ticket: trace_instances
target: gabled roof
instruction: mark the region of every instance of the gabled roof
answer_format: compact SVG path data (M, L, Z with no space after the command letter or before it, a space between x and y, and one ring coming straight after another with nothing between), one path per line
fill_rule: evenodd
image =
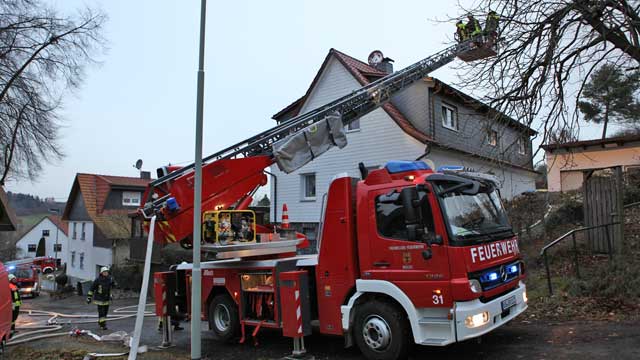
M15 231L17 227L17 218L15 214L8 201L8 198L3 187L0 185L0 231Z
M635 135L628 135L608 138L602 139L586 140L563 143L556 144L552 144L540 145L544 150L552 152L554 150L560 149L564 149L568 150L572 148L581 148L585 149L589 146L601 146L604 148L609 148L605 146L611 144L621 146L625 144L631 142L640 142L640 133Z
M271 117L276 120L285 120L284 115L290 114L289 118L297 115L306 101L332 57L336 58L362 86L369 84L371 80L383 77L388 74L361 61L332 48L326 57L304 96L303 96ZM423 143L433 141L429 136L416 128L411 123L391 102L381 106L403 131L414 138Z
M129 230L127 225L129 221L127 216L131 209L105 209L105 204L111 190L115 188L119 189L139 191L144 191L147 185L153 179L144 179L131 177L78 173L72 186L71 192L62 217L65 220L69 220L69 215L74 202L75 197L81 194L83 199L87 214L104 235L108 238L125 238L129 237Z
M21 234L21 238L22 238L40 224L47 219L51 221L64 235L68 236L68 223L62 220L60 216L50 215L44 217L39 221L38 221ZM51 233L50 236L52 235Z

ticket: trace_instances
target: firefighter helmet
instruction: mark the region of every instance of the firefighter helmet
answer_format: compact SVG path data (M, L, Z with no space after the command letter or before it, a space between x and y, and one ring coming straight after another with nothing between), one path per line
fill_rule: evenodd
M100 269L100 273L105 272L110 272L110 271L109 267L105 266L104 266Z

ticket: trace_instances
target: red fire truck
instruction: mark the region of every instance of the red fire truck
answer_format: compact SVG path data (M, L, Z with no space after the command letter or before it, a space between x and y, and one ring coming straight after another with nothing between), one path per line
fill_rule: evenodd
M6 347L6 343L10 337L12 314L12 303L8 278L8 273L4 265L0 262L0 354L4 354Z
M502 205L496 183L486 176L462 171L436 170L421 161L389 161L384 167L369 172L362 164L360 179L338 174L328 188L323 205L316 255L297 255L295 250L309 245L305 236L288 229L285 220L280 227L256 225L253 214L247 208L257 188L266 184L265 168L276 163L285 172L293 172L332 146L345 147L344 126L388 101L394 94L457 57L468 60L494 55L494 48L475 39L451 47L322 107L284 122L272 129L206 158L203 167L203 228L202 249L217 259L202 263L202 317L207 320L216 339L223 341L245 340L250 334L255 338L261 328L282 329L283 335L298 339L310 333L312 321L322 334L343 336L348 347L355 343L368 359L405 359L411 343L440 346L477 337L505 324L527 308L524 265L519 254L517 239L512 231ZM159 226L152 230L160 241L179 241L187 247L191 242L193 170L192 166L159 170L159 179L151 183L145 194L146 203L140 212L146 217L157 216ZM174 271L155 274L157 314L163 316L189 311L190 298L191 264L181 264Z

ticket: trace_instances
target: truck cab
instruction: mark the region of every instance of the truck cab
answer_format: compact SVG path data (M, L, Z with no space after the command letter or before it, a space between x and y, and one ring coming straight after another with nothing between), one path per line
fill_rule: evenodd
M336 179L329 188L316 271L320 327L323 332L346 335L350 343L353 339L367 357L374 358L387 353L392 358L401 357L408 345L401 343L411 338L416 344L440 346L480 336L509 321L526 309L527 301L524 281L524 265L520 259L517 240L509 224L496 184L489 180L459 172L434 172L423 162L394 161L358 180L350 178ZM409 337L393 336L393 332L408 333Z
M21 296L23 297L28 295L34 298L39 296L40 292L39 273L39 268L32 265L24 264L19 265L13 265L9 267L9 273L13 274L17 277L19 291Z

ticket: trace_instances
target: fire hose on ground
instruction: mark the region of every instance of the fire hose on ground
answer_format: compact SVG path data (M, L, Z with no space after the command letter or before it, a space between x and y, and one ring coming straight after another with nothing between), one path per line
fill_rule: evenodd
M81 324L94 323L96 320L88 320L72 321L72 319L93 319L99 316L91 314L65 314L51 311L37 310L21 310L21 312L31 316L48 316L45 326L41 324L33 326L20 327L21 332L13 336L7 343L8 347L36 340L60 336L69 335L74 331L54 332L64 328L64 325L77 325ZM137 305L131 306L121 307L114 310L114 314L118 315L107 317L107 321L112 321L121 320L137 316L137 311L128 309L137 307ZM145 311L143 316L155 316L154 312ZM70 319L66 322L60 322L59 319ZM146 306L153 306L153 304L146 304Z

